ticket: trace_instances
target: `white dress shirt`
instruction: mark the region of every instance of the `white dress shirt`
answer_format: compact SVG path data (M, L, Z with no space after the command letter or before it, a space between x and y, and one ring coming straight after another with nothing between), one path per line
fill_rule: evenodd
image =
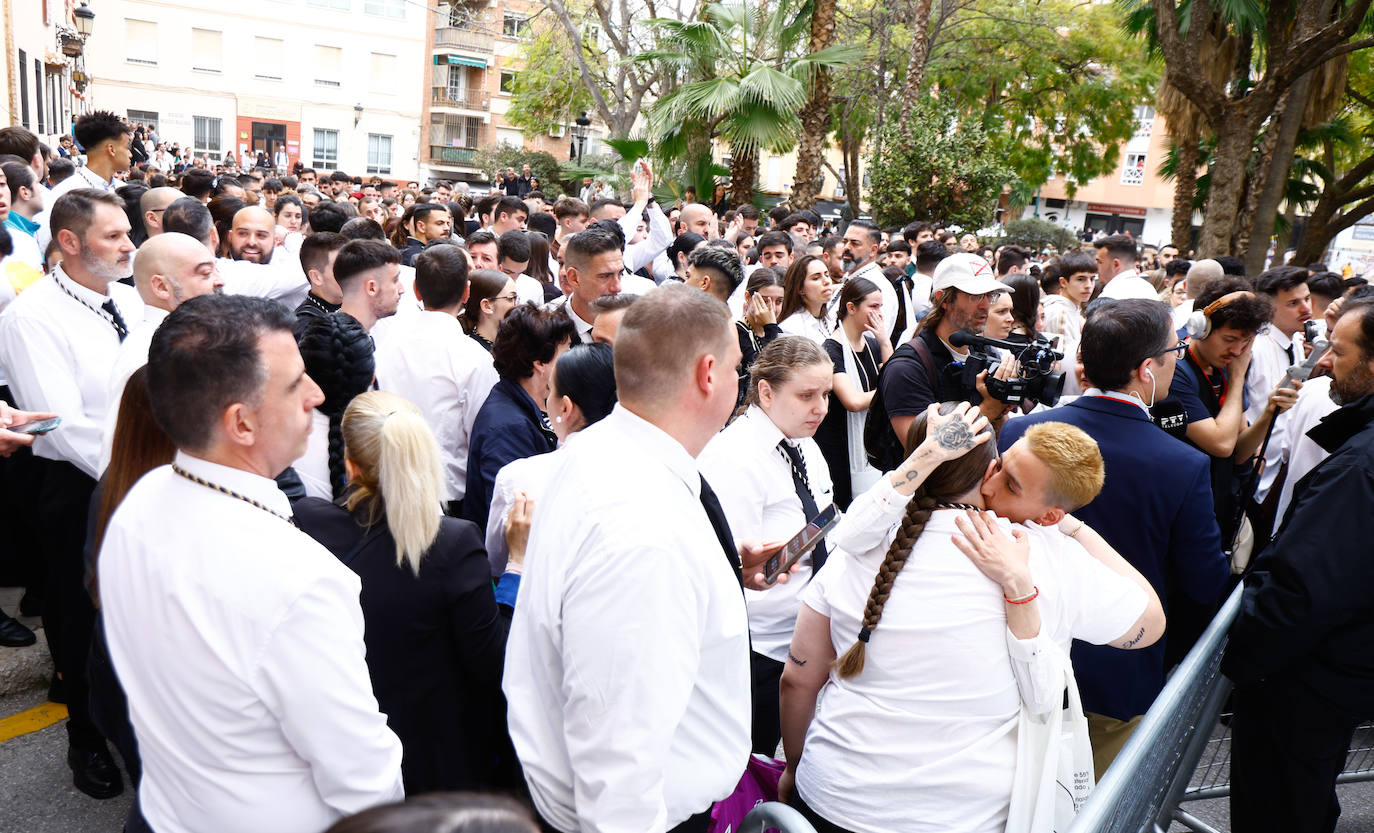
M791 465L778 445L785 437L764 411L754 405L710 441L697 459L700 471L717 494L738 547L744 542L786 541L802 530L810 519L803 510L792 478ZM801 594L812 575L812 553L800 559L801 569L787 582L762 591L745 589L753 651L778 661L785 662L800 605ZM833 503L833 486L825 459L813 438L790 442L801 451L811 492L819 511Z
M159 833L296 833L323 830L340 817L401 797L401 746L378 709L365 662L359 578L327 550L282 518L189 480L163 465L144 476L128 494L109 522L98 564L103 616L111 655L125 692L144 767L138 794L143 814ZM272 480L178 452L176 463L192 474L261 503L275 513L290 517L290 504Z
M328 454L329 417L317 408L311 410L311 427L304 454L291 464L296 472L307 496L328 500L334 500L333 488L329 473Z
M540 499L546 490L551 472L561 458L556 451L513 460L498 471L494 484L485 537L487 551L493 577L500 576L505 569L510 556L505 534L506 525L516 492L525 492L538 506ZM570 442L576 435L568 437Z
M537 810L554 828L571 833L662 833L733 792L749 758L751 717L748 626L742 592L700 501L700 477L693 458L669 435L617 404L610 416L579 433L578 442L561 452L533 521L522 585L507 649L503 687L509 703L509 730Z
M109 407L109 383L120 340L109 315L100 308L111 299L128 326L144 318L144 305L133 287L113 282L108 285L109 296L90 290L70 279L59 265L52 274L41 278L16 298L0 316L0 359L20 409L59 414L63 421L58 429L35 439L33 450L38 457L69 462L94 479L98 477L102 428Z
M1289 367L1305 358L1305 351L1302 346L1301 337L1295 338L1285 335L1276 327L1270 324L1257 334L1253 343L1251 360L1245 380L1246 400L1248 404L1245 413L1247 422L1254 424L1268 405L1268 396L1282 379ZM1290 359L1287 352L1291 349L1295 358Z
M1159 300L1159 293L1148 280L1143 279L1135 269L1131 269L1118 274L1106 282L1099 297L1120 300L1134 298L1150 300Z
M845 681L832 672L820 696L797 773L797 788L806 802L828 819L850 830L959 831L1005 831L1016 760L1016 726L1022 697L1017 666L1032 660L1013 651L1032 640L1009 638L1001 589L951 543L961 510L934 510L902 571L898 573L868 646L864 672ZM1087 554L1080 544L1057 531L1027 525L1030 572L1040 592L1041 637L1051 639L1066 655L1072 638L1102 644L1121 637L1146 609L1145 591ZM830 538L836 549L803 596L804 604L829 618L831 639L840 655L855 641L875 575L891 543L909 499L897 494L886 477L857 499ZM1004 534L1012 527L999 520Z
M1286 477L1282 485L1276 509L1274 530L1277 530L1292 499L1296 483L1329 456L1328 452L1308 437L1307 432L1318 424L1322 418L1340 408L1330 397L1331 376L1312 378L1300 389L1296 404L1279 417L1270 445L1270 453L1266 454L1266 472L1271 468L1276 474L1283 459L1289 461ZM1272 479L1262 483L1266 494L1272 486ZM1265 497L1257 492L1256 499L1262 501Z
M216 267L224 281L223 293L228 294L246 295L276 300L294 310L304 299L309 290L309 282L301 268L298 258L282 257L280 252L267 264L221 257L216 259Z
M627 244L623 253L624 266L627 271L634 272L650 264L671 245L674 239L669 221L656 201L648 205L645 212L648 217L647 237L640 242ZM637 231L640 215L627 213L618 220L627 241L632 240Z
M533 303L540 306L545 303L543 284L537 279L522 273L515 278L517 300L517 304Z
M71 191L79 189L93 189L108 193L114 193L117 187L113 180L107 181L84 165L78 165L71 176L54 186L47 194L44 201L44 209L32 219L40 226L33 234L40 252L45 252L52 238L50 226L50 213L58 198Z
M815 318L804 306L780 322L779 326L785 335L803 336L811 339L820 347L835 329L832 312L828 307L825 311L823 318Z
M378 339L375 356L378 388L403 396L419 407L438 441L445 476L444 501L461 500L465 494L468 449L472 428L478 411L498 378L490 354L474 340L466 336L455 315L438 311L423 311L407 319L406 326L392 328L384 339Z
M1188 319L1191 315L1194 309L1194 299L1186 299L1174 308L1172 313L1173 319L1173 325L1176 330L1185 327Z
M120 403L129 378L140 368L146 365L152 337L158 326L168 314L166 310L145 304L143 321L132 328L117 352L111 372L107 400L109 404L103 424L98 469L102 474L108 466L111 456L113 435L116 427Z

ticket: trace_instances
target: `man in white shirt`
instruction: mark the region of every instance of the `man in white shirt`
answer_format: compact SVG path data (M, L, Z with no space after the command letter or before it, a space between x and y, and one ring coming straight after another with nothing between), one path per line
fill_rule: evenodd
M738 341L723 303L690 287L670 284L644 295L627 311L616 342L616 375L620 403L609 417L578 434L578 441L564 449L531 532L526 558L540 566L525 578L508 646L504 680L511 735L536 807L552 830L651 833L708 829L710 805L732 792L748 760L750 713L747 620L724 516L693 460L724 424L737 398Z
M74 128L75 140L82 145L86 158L86 165L76 167L74 174L54 187L46 198L47 210L36 219L40 227L35 236L40 251L45 251L52 236L50 216L56 200L72 190L87 188L113 193L116 188L114 180L117 173L128 171L130 167L132 134L125 122L113 113L106 111L94 111L77 117Z
M1118 234L1099 238L1093 242L1096 252L1099 281L1103 287L1099 297L1113 299L1138 298L1158 301L1158 291L1136 271L1137 249L1135 241L1127 235Z
M590 228L569 238L565 243L563 280L570 289L565 307L572 319L582 343L592 343L591 331L597 315L591 305L600 297L620 293L623 270L622 248L619 240L608 231L596 228Z
M215 258L208 248L190 236L170 231L149 239L140 249L134 268L135 286L144 305L144 315L141 322L133 326L116 354L109 384L108 407L102 430L99 470L103 472L108 467L121 399L128 380L136 370L146 364L149 344L159 323L181 303L193 297L221 291L223 284L215 265Z
M607 205L602 211L613 208L621 212L619 217L610 217L619 223L627 241L634 241L638 227L644 217L648 218L647 234L645 238L636 242L626 242L623 259L626 271L634 273L650 265L665 252L675 239L668 219L652 195L653 174L646 159L632 171L632 196L634 203L628 210L619 205Z
M1274 303L1274 313L1269 325L1261 330L1255 339L1245 383L1247 400L1246 417L1249 422L1256 422L1267 404L1268 394L1283 377L1288 368L1306 358L1303 342L1303 324L1312 318L1310 292L1306 284L1308 273L1305 267L1289 267L1281 266L1265 271L1256 278L1256 291L1270 297Z
M863 277L873 282L879 289L882 295L882 316L890 334L897 317L899 305L897 292L890 281L885 278L878 260L882 237L881 231L876 224L866 220L855 220L848 226L843 237L843 259L846 269L846 282L857 277ZM837 289L831 303L837 305L841 293Z
M292 314L280 305L257 298L211 295L190 300L168 316L153 337L146 374L154 417L179 449L173 464L149 471L129 492L107 527L98 568L104 621L112 661L123 685L143 764L138 803L151 828L161 833L213 830L229 833L318 832L345 815L402 797L401 746L378 709L365 662L359 579L326 550L291 524L289 502L271 479L304 450L312 409L324 400L319 388L307 375L291 332Z
M309 290L309 283L302 269L298 258L286 257L273 260L275 222L271 212L256 206L249 206L239 210L234 216L228 240L230 258L218 258L217 266L224 278L226 293L258 296L276 300L293 310L302 302Z
M421 410L438 440L444 471L444 497L450 516L461 517L461 502L466 492L466 477L469 440L476 415L498 377L490 354L474 340L465 336L456 317L469 294L467 258L457 246L441 245L428 248L416 258L414 291L424 304L424 311L411 318L406 327L393 329L385 339L378 339L376 357L378 387L412 400Z
M108 388L114 360L129 324L143 319L143 305L134 289L117 282L131 275L130 225L121 201L112 194L89 189L68 190L54 202L50 223L63 254L63 264L28 288L0 314L0 359L20 409L59 414L63 421L58 429L37 439L32 447L42 474L37 522L48 572L45 595L44 626L56 667L65 686L70 717L68 761L77 787L95 798L110 798L122 791L120 776L89 713L85 667L95 615L85 586L83 551L88 510L98 471L102 424L109 406Z

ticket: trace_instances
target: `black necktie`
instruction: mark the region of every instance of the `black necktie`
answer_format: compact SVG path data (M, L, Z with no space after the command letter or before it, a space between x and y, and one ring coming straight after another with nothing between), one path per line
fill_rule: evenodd
M896 283L895 287L898 297L898 311L892 326L891 335L897 336L905 331L907 323L907 297L913 289L913 283L910 276L903 275Z
M1285 349L1290 366L1296 363L1294 347L1291 342Z
M113 299L109 299L100 307L111 316L113 325L121 342L124 340L128 333L128 329L117 307L114 303Z
M810 489L804 460L800 451L797 447L784 440L777 445L789 461L794 488L801 504L805 518L808 522L818 514L818 508ZM823 539L814 549L811 556L812 560L813 573L820 570L828 556Z
M724 511L715 493L703 476L701 480L701 488L700 499L709 521L738 581L743 587L742 574L739 558Z

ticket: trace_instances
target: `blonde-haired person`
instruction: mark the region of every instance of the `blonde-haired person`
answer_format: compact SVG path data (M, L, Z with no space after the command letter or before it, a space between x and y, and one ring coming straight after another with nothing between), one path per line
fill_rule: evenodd
M442 516L442 466L437 442L417 406L391 393L372 391L355 396L341 417L349 487L337 502L307 497L294 506L298 526L337 556L360 577L367 662L376 698L403 747L402 773L408 795L438 790L487 789L508 786L499 761L508 747L499 691L509 619L494 597L480 531L471 522Z
M909 455L901 467L860 497L831 536L833 556L805 593L782 685L782 724L788 767L782 787L818 830L1006 831L1018 767L1017 726L1023 702L1032 714L1060 708L1063 689L1044 684L1046 661L1062 670L1071 638L1135 649L1154 642L1163 632L1163 612L1149 584L1095 534L1064 513L1100 490L1103 468L1094 442L1072 426L1055 425L999 459L984 417L963 404L931 407L914 421L906 442ZM984 486L1009 466L1027 474L1030 507L1019 507L1021 517L1060 528L1013 526L985 511Z
M753 366L746 411L710 440L696 460L701 473L715 490L737 547L750 542L787 541L832 502L832 479L822 451L813 438L827 412L833 374L831 358L814 342L803 336L780 336L763 348ZM789 583L762 590L745 590L751 640L752 751L772 756L779 741L778 687L805 585L826 561L824 542L799 562L800 570Z

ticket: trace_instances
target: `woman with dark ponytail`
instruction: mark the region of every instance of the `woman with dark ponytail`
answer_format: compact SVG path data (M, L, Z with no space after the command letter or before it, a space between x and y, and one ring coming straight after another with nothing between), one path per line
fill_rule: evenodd
M1054 807L1054 774L1045 781L1040 764L1061 759L1033 744L1024 750L1031 763L1018 763L1018 724L1024 714L1059 716L1070 675L1066 651L1072 638L1129 648L1162 634L1163 619L1136 633L1158 607L1143 577L1098 553L1096 535L1075 520L1066 533L1032 524L1017 527L985 511L984 482L1003 467L985 419L966 403L935 405L914 420L906 440L906 462L856 499L829 538L831 558L805 590L781 686L782 731L788 766L779 788L821 833L873 830L1049 833ZM1043 464L1047 485L1022 484L1035 494L1021 499L1078 508L1101 489L1102 460L1093 441L1073 426L1046 422L1044 435L1021 451Z
M312 413L312 427L305 454L293 464L308 496L332 500L342 495L346 484L344 442L341 426L344 411L353 398L372 387L375 374L374 344L368 333L358 321L347 314L336 312L312 321L300 338L299 346L307 373L322 390L326 400Z

